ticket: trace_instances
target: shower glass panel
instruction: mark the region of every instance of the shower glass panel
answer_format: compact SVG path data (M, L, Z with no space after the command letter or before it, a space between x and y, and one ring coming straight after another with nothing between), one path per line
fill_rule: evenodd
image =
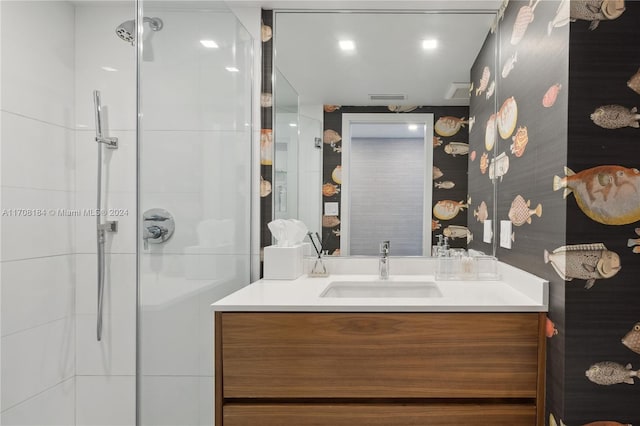
M250 279L251 110L252 38L223 2L139 1L138 22L145 17L162 19L162 31L149 31L149 21L139 25L143 42L138 48L139 81L138 212L138 272L139 276L138 311L138 422L143 425L213 425L213 318L210 305L220 298L248 284ZM171 236L167 232L170 218L176 226Z

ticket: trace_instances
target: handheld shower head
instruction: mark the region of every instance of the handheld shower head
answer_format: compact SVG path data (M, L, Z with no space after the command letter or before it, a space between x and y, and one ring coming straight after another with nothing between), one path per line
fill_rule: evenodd
M133 45L135 44L135 36L136 32L134 20L129 20L122 23L117 27L115 31L117 36L124 41L128 42ZM151 18L147 17L144 17L142 22L149 23L150 30L155 31L160 31L163 27L163 21L159 18L155 17Z

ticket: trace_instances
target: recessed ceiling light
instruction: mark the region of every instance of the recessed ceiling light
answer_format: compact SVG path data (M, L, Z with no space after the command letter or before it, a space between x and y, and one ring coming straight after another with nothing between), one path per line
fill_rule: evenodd
M289 126L292 127L297 127L297 124L295 123L289 123Z
M117 72L118 70L112 67L106 66L102 66L101 69L108 72Z
M355 42L352 40L340 40L339 43L339 45L342 50L349 51L355 50Z
M423 49L433 49L437 48L438 44L438 41L435 39L426 39L422 41L422 45Z
M416 124L410 124L409 123L408 128L410 131L414 131L418 130L418 125Z
M239 69L235 67L229 66L231 67L225 67L226 70L230 72L239 72Z
M200 42L204 47L209 48L217 48L219 47L217 43L213 40L209 40L205 39L204 40L200 40Z

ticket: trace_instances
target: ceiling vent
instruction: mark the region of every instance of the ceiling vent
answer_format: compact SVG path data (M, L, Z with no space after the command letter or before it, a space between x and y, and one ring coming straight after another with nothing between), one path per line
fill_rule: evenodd
M397 101L406 100L407 96L403 94L369 94L369 97L371 101Z
M470 93L469 89L471 84L467 82L453 82L450 86L446 94L445 95L445 99L449 100L462 99L466 100L470 98Z

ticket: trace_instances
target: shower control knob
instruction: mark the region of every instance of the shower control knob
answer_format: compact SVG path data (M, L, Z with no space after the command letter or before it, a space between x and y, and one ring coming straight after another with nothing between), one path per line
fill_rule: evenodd
M142 218L143 220L143 233L142 238L144 242L144 248L148 249L148 243L158 244L163 243L169 240L175 231L175 224L173 216L166 209L154 208L145 211Z

